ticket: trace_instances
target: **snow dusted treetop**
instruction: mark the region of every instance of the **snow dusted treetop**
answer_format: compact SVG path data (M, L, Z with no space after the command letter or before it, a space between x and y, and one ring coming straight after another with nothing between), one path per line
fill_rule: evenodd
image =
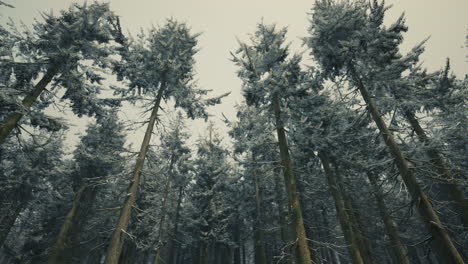
M425 77L417 73L419 66L419 56L423 53L425 40L418 44L407 55L402 55L398 49L403 40L403 34L408 29L403 15L387 28L383 23L384 16L389 7L385 7L385 1L379 2L375 0L370 3L363 1L317 1L312 13L311 24L309 29L310 37L304 38L305 43L311 48L311 54L320 65L325 78L334 78L340 75L349 74L353 70L361 76L363 82L367 84L368 88L378 100L379 109L384 114L394 109L395 104L401 105L403 102L405 107L419 109L415 105L420 104L420 100L410 86L413 81L422 82ZM403 80L409 71L413 71L409 75L409 80ZM394 94L398 94L399 102L394 101Z
M148 95L155 99L159 89L163 89L163 99L168 100L172 97L175 102L175 106L184 109L190 118L208 117L204 107L220 103L222 96L206 100L201 97L210 91L198 89L194 81L194 72L193 68L195 61L194 56L197 52L197 37L201 34L191 34L189 27L185 24L169 19L163 27L151 29L146 36L143 32L138 36L138 40L131 40L127 50L123 52L124 63L117 65L115 69L120 79L125 78L129 80L129 87L132 94Z
M293 93L297 83L301 76L299 63L301 58L298 54L288 59L289 51L289 44L285 44L286 28L277 30L275 25L265 25L261 23L257 25L257 30L251 38L251 45L239 42L240 46L233 56L233 61L239 68L237 74L243 81L243 90L247 105L259 105L266 104L270 101L273 94L278 94L285 97Z
M58 86L67 88L61 100L67 99L71 101L74 113L78 115L101 115L101 105L113 105L117 103L110 100L100 100L96 98L102 89L101 82L104 78L99 73L104 68L110 67L112 60L110 56L114 54L117 46L113 41L114 37L114 28L111 22L115 16L109 9L109 4L95 3L88 5L73 4L68 10L62 10L59 17L49 14L43 14L44 22L35 24L33 33L27 34L28 41L21 45L21 50L32 49L35 53L34 61L43 63L44 67L55 70L60 74L56 79L54 88Z
M0 144L4 142L13 130L19 125L23 115L28 114L31 119L37 119L30 124L42 127L48 126L38 119L46 120L41 111L53 102L58 90L65 90L60 95L62 100L69 100L74 113L78 115L98 116L102 114L104 106L117 106L118 101L107 99L98 99L97 97L101 90L101 82L104 78L99 74L103 69L110 66L116 45L113 41L115 30L113 21L115 17L107 4L94 3L90 5L82 5L74 4L67 10L60 12L60 17L52 14L43 14L43 22L36 21L33 32L25 28L22 33L11 22L9 31L1 26L0 69L3 76L1 80L5 96L0 99L9 105L0 125ZM53 84L49 91L45 92L49 82Z
M311 17L311 25L309 29L310 36L303 39L312 50L311 54L320 64L328 77L333 77L346 70L350 63L355 67L361 67L366 71L380 69L381 75L384 67L401 59L400 63L391 69L385 69L387 75L391 74L393 78L398 76L406 69L400 64L414 62L414 55L404 58L399 52L398 46L403 42L402 34L407 31L403 14L388 28L383 25L384 14L388 8L383 0L380 4L375 0L370 3L366 1L344 1L320 0L315 3ZM422 50L422 44L415 47L413 51L417 56ZM379 76L376 71L372 76Z

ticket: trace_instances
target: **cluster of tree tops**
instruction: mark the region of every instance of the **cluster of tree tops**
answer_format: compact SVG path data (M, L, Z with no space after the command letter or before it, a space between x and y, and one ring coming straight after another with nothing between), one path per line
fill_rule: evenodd
M208 91L197 88L193 70L198 34L192 34L186 24L170 20L163 26L141 34L136 39L123 35L118 17L104 4L74 5L57 16L47 14L29 30L19 30L14 25L0 26L0 229L1 263L103 263L238 264L295 263L299 264L322 263L417 263L462 264L468 257L468 201L466 197L468 162L468 79L459 79L450 72L449 62L439 71L427 72L418 61L424 49L423 42L404 55L398 50L407 27L403 15L388 27L383 24L386 7L383 2L316 0L309 17L309 35L302 38L314 60L314 66L303 65L300 54L291 54L286 38L287 29L260 23L247 43L241 42L230 58L237 67L245 101L237 107L237 120L226 120L232 144L225 144L211 123L206 134L190 147L188 140L190 136L183 114L161 111L163 101L182 110L188 118L208 118L206 107L218 104L224 95L206 99ZM119 117L119 107L124 100L140 104L150 117L141 123L147 127L139 153L131 152L125 146L125 134L136 126L125 126ZM64 147L66 121L45 115L45 108L69 108L77 115L95 117L72 154L67 154ZM119 87L102 83L111 75L116 76ZM150 144L154 126L160 139Z

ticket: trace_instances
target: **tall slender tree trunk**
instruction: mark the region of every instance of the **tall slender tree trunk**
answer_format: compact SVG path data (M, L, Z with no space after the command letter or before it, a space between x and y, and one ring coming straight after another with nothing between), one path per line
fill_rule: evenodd
M327 233L323 231L327 230L327 228L325 224L322 220L322 213L317 210L317 214L314 214L312 219L314 223L317 223L314 227L315 231L314 236L315 237L317 241L321 241L325 242L327 238ZM315 252L317 252L316 257L317 259L312 263L325 263L329 264L330 260L328 254L328 249L325 245L325 243L317 242L315 248L316 246ZM307 215L306 218L307 220Z
M221 264L233 264L234 260L234 257L233 252L234 254L233 248L226 244L225 243L224 252L224 256L222 260L221 259Z
M358 209L354 206L352 198L348 193L345 187L344 182L337 165L333 162L331 162L335 170L334 169L336 179L341 196L344 202L345 209L351 225L352 231L356 240L361 256L365 264L373 264L375 263L372 256L372 249L370 244L361 219Z
M58 66L51 66L47 71L40 81L35 85L31 93L25 97L22 101L22 105L25 110L29 110L33 104L45 89L47 85L51 82L53 78L58 72ZM0 125L0 144L3 144L13 129L16 127L23 116L23 113L19 112L12 112L4 119Z
M332 247L329 247L325 248L327 254L325 255L329 256L327 258L327 263L336 264L337 262L335 256L335 252ZM329 230L328 218L327 215L326 208L324 207L322 207L322 213L323 225L324 229L323 230L324 236L326 236L326 231L324 230Z
M284 251L283 249L283 254L286 254L287 263L290 264L294 263L294 258L292 254L290 245L291 243L288 232L288 226L285 212L283 212L283 205L284 203L282 195L281 184L280 185L281 180L280 176L280 172L275 169L274 173L275 181L275 187L276 199L278 206L278 210L280 225L281 238L283 243Z
M408 254L411 260L411 263L414 264L423 264L418 254L417 249L415 246L409 246L408 249Z
M243 243L242 246L242 263L244 264L248 263L245 261L247 260L246 255L246 250L245 243Z
M440 258L446 260L446 263L453 263L460 264L464 263L463 259L455 247L432 206L430 201L421 188L415 177L398 145L395 141L392 134L386 124L359 76L355 71L354 67L350 65L349 69L352 78L357 85L360 92L369 110L374 121L379 129L384 141L393 157L403 180L412 198L416 205L424 223L429 232L432 234L435 244L435 248Z
M357 239L353 233L352 224L350 219L346 211L345 206L344 200L341 196L339 189L340 188L335 176L334 176L330 166L329 157L324 153L321 152L318 154L321 161L328 184L333 198L335 203L335 206L340 223L345 239L347 243L347 247L351 257L354 264L364 264L363 258L360 251L358 246Z
M468 227L468 200L465 196L462 188L456 181L453 177L451 172L448 166L436 148L430 146L430 140L423 129L420 125L418 121L413 112L405 109L404 114L405 116L418 136L419 139L422 143L427 145L427 149L426 152L434 169L438 172L439 176L445 180L443 184L447 185L448 192L451 198L456 204L456 208L459 213L464 226Z
M200 260L199 264L208 264L209 258L209 243L205 242L201 242L200 253Z
M406 251L401 242L399 233L396 225L385 203L382 190L378 183L375 175L371 172L367 172L367 175L372 187L375 198L377 202L379 211L382 219L384 223L385 229L390 241L390 248L397 260L401 264L408 264L410 263L406 254Z
M169 169L168 174L165 185L164 191L164 195L161 207L161 215L158 227L158 234L156 240L156 252L154 260L154 264L159 264L159 261L161 253L162 247L163 247L162 238L165 232L164 227L166 216L168 199L171 186L172 173L173 165L175 161L175 157L172 153L171 157Z
M123 251L125 252L120 257L119 264L131 264L136 263L136 257L137 250L136 245L132 242L134 241L127 241L125 244Z
M241 242L242 244L241 238L241 234L239 214L237 214L237 218L235 223L234 232L234 239L236 244L237 244L234 249L234 253L233 262L235 264L241 264Z
M265 238L263 228L264 228L263 219L260 190L259 182L255 163L256 159L254 151L252 151L252 175L254 183L255 191L255 203L256 207L255 226L254 237L255 259L255 264L267 264L267 258L265 250Z
M372 252L372 249L366 234L365 234L361 220L356 208L353 204L351 198L347 194L344 188L341 188L343 200L344 200L345 209L349 218L351 225L352 231L356 240L361 255L365 264L374 264L375 262L373 259L371 252Z
M73 263L77 250L79 246L81 229L83 222L86 217L87 213L85 212L89 207L94 199L96 191L94 187L83 184L76 194L70 210L67 214L63 223L57 239L48 257L48 264L64 264Z
M177 237L178 231L181 204L183 195L183 186L180 186L179 188L176 212L174 224L174 228L171 235L169 244L168 263L170 264L174 264L176 247L175 238Z
M121 253L122 247L126 234L126 230L128 226L132 207L135 202L141 175L146 155L149 145L156 119L165 86L163 83L159 89L146 131L134 169L132 180L126 195L126 199L122 207L117 225L113 233L107 253L105 264L117 264Z
M280 152L282 169L283 167L284 178L291 216L292 223L294 230L294 240L297 239L296 250L296 255L298 264L311 264L311 258L304 226L300 202L298 197L295 178L292 167L285 130L281 118L281 108L279 99L277 94L274 94L272 98L272 103L276 121L276 127Z

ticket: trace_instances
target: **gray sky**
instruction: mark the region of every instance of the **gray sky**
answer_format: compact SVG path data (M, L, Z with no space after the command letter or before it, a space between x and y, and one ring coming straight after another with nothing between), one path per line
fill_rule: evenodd
M230 91L231 95L223 101L223 104L212 108L210 112L214 115L214 119L223 134L226 130L220 125L221 111L229 118L235 118L234 104L241 102L240 82L236 76L236 68L230 60L230 51L234 51L238 45L236 39L246 40L248 34L253 33L258 22L263 18L266 23L275 23L279 26L285 26L289 28L288 38L298 52L305 50L299 38L307 35L308 19L307 14L313 6L313 1L299 0L284 1L260 0L239 0L235 1L217 0L173 0L169 1L155 0L110 0L112 10L121 17L122 27L136 36L140 28L147 29L154 25L164 25L165 19L171 17L189 24L195 32L202 32L199 42L200 51L196 57L197 63L197 77L200 88L213 90L213 95L220 94ZM426 67L431 71L443 67L446 58L450 57L453 71L460 77L468 73L467 60L468 50L464 46L468 25L468 0L388 0L386 4L392 4L393 8L388 11L386 19L387 25L395 20L401 13L405 12L409 29L402 47L403 53L427 37L431 37L426 45L426 51L422 58ZM6 17L11 17L15 20L21 20L27 25L31 25L34 17L39 18L40 11L58 10L66 8L73 2L85 2L68 0L2 0L5 2L14 5L14 9L0 7L3 24ZM193 131L203 131L203 121L190 123ZM140 139L130 140L137 143Z

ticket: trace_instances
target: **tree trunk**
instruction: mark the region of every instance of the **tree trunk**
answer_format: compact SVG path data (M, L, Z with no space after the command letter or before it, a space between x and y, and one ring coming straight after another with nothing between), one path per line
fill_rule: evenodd
M256 168L256 159L254 151L252 151L252 173L255 190L255 196L256 214L254 228L255 228L254 233L255 262L257 264L267 264L267 258L265 250L265 246L263 226L263 216L261 206L261 200L259 182L257 173Z
M400 264L408 264L410 263L406 255L406 251L401 242L399 233L395 223L393 219L388 210L384 200L381 187L378 185L376 177L373 173L367 171L367 175L372 187L374 195L378 205L379 211L383 220L386 232L389 237L390 243L390 248L393 253Z
M209 256L209 252L208 247L209 249L209 243L205 242L201 242L200 253L200 264L208 264Z
M29 110L33 104L58 72L58 67L53 66L47 70L47 71L40 81L35 85L31 93L25 97L22 101L22 105L25 110ZM23 116L23 113L19 112L12 112L7 115L0 126L0 145L4 143L6 139L14 128L17 126L20 120Z
M245 243L243 243L242 246L242 261L243 259L242 263L244 264L248 263L246 261L246 250Z
M355 71L354 67L350 66L349 69L352 78L357 85L360 92L363 98L366 103L371 115L380 131L384 141L393 157L403 180L412 198L416 205L424 223L425 223L428 230L432 235L435 241L435 250L437 250L440 257L450 263L462 264L464 261L455 247L433 208L430 201L421 188L407 162L404 155L395 141L392 134L385 123L370 96L362 81Z
M233 254L234 253L233 248L226 244L225 243L225 248L224 252L225 252L224 256L225 256L223 260L222 258L221 264L233 264L234 259L232 258L234 257Z
M348 194L346 189L340 172L336 163L332 162L333 167L335 168L335 173L336 179L341 196L344 202L345 209L351 225L352 231L356 240L361 256L365 264L371 264L375 263L371 254L372 250L368 237L366 233L359 214L358 209L354 206L352 198Z
M48 264L64 264L73 263L74 259L76 256L76 251L79 247L81 229L83 222L87 215L86 210L90 207L95 196L96 190L92 187L83 184L76 194L75 198L72 204L72 207L66 216L57 239L48 257Z
M23 209L26 203L21 201L18 198L18 200L10 202L10 206L2 208L2 211L4 211L0 217L0 249L3 246L9 234L11 229L16 221L16 220Z
M110 244L108 249L105 264L117 264L121 252L124 239L126 235L125 233L128 226L132 207L136 199L141 174L152 134L161 100L165 85L161 85L150 117L148 125L134 169L132 180L126 195L126 199L122 207L117 225L113 233Z
M163 227L165 223L167 208L167 203L168 201L171 184L172 175L172 171L175 160L175 157L173 153L171 156L170 164L168 172L168 175L166 179L164 195L161 207L161 215L159 223L158 232L158 234L156 240L156 252L154 262L154 264L159 264L159 261L163 245L162 240L164 233Z
M291 214L291 219L294 230L294 240L297 239L296 250L296 255L298 264L311 264L311 258L308 246L303 220L300 202L298 197L295 178L292 167L285 131L281 118L281 111L280 102L277 94L275 94L272 99L272 103L276 121L276 127L281 159L281 164L283 169L286 192L288 196L288 201Z
M136 253L137 249L135 244L133 242L127 243L129 242L128 240L124 248L124 254L121 255L120 258L119 264L131 264L136 263Z
M346 211L351 223L352 231L356 239L358 247L359 247L360 253L363 259L364 263L369 264L374 264L375 262L371 254L372 250L367 236L364 231L363 226L361 222L360 217L356 210L357 210L353 204L352 200L347 194L344 188L341 188L342 192L342 196L344 200L345 208Z
M332 196L334 200L337 213L340 223L347 244L347 247L354 264L364 264L364 262L357 244L357 240L353 232L350 219L346 212L345 205L343 199L340 194L339 187L338 183L331 169L329 160L326 154L321 152L317 155L319 155Z
M280 186L281 179L278 170L277 172L275 168L274 174L275 180L275 187L276 199L278 206L278 211L280 223L281 238L283 243L283 254L286 254L287 263L292 264L294 261L290 246L291 242L289 239L288 230L288 226L285 212L283 212L283 205L284 203L282 195L281 184Z
M241 242L240 231L241 233L240 227L240 223L239 214L237 214L237 218L235 223L234 232L234 238L236 245L234 248L234 254L233 263L236 264L241 264Z
M418 136L419 140L424 144L428 145L426 152L430 159L430 161L433 167L444 180L445 180L443 184L447 185L448 192L453 201L456 203L456 208L459 213L464 226L468 228L468 199L466 199L464 194L463 189L456 181L453 177L450 170L445 161L440 154L434 147L430 147L430 141L428 137L423 129L420 125L413 112L406 110L404 112L405 116Z
M169 248L168 261L169 264L174 264L175 254L175 246L176 248L175 238L177 237L178 231L178 227L180 215L180 211L183 193L183 188L181 185L179 188L178 199L177 203L175 219L174 224L174 228L171 236L168 248Z
M415 246L408 246L408 254L411 259L411 263L416 264L423 264L418 254L417 249Z
M326 207L322 207L322 222L323 222L322 237L326 237L327 235L326 230L331 230L328 223L328 219L326 209ZM335 264L336 262L334 255L335 255L334 251L332 247L328 246L329 247L324 248L326 256L327 256L327 262L325 263L330 263ZM329 241L328 241L326 242L331 242ZM334 244L332 243L331 243L329 244Z

